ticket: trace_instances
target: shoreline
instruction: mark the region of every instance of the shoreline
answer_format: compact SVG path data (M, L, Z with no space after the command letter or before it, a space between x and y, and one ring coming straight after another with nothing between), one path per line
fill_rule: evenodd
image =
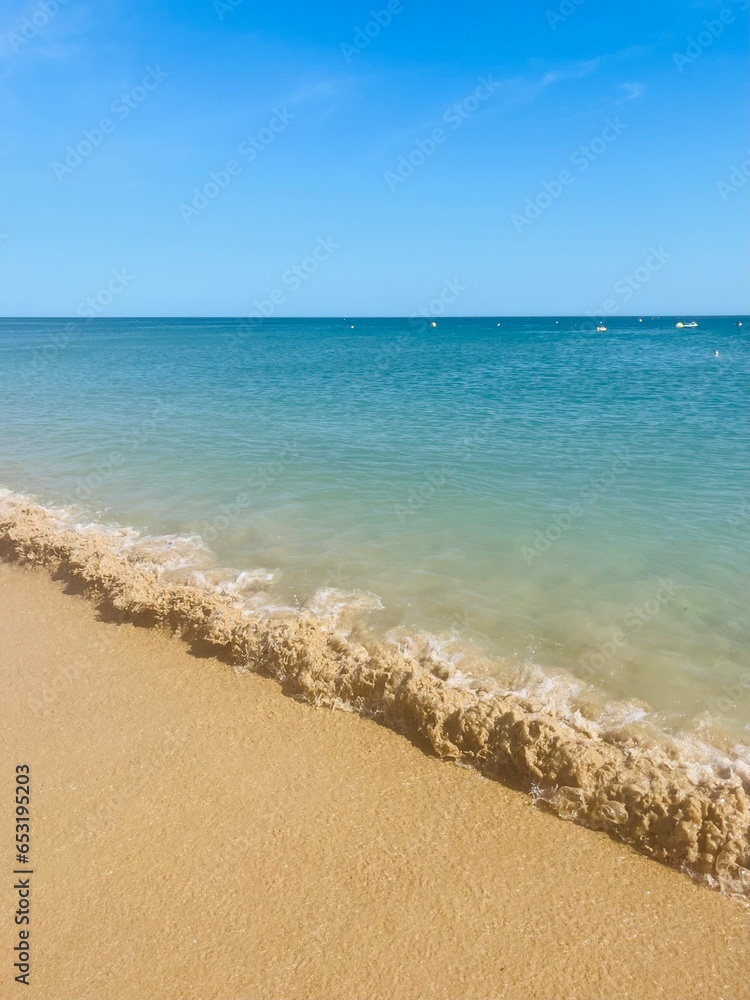
M194 655L165 631L112 621L42 571L0 562L0 599L4 680L2 758L11 764L27 757L32 771L32 858L36 871L32 909L30 996L90 1000L138 1000L146 989L155 1000L266 1000L272 996L296 996L304 1000L440 1000L594 998L742 998L750 969L748 904L704 888L606 837L539 810L527 795L430 756L400 736L351 712L328 712L285 696L274 680L251 673L242 676L208 655ZM7 919L0 924L6 954L10 954L16 928Z
M685 761L673 739L621 726L609 731L552 713L544 706L514 692L503 691L491 679L467 677L444 662L354 637L340 630L337 623L304 612L269 617L253 613L229 584L212 585L201 570L199 585L189 558L179 547L190 539L142 536L131 530L75 522L70 512L43 507L18 494L0 490L0 558L41 566L94 600L99 610L115 620L170 629L196 651L218 657L241 672L252 671L275 678L285 692L315 705L350 709L427 746L438 756L472 766L480 772L533 795L559 816L607 833L725 893L750 896L750 779L740 759L720 758L709 747Z

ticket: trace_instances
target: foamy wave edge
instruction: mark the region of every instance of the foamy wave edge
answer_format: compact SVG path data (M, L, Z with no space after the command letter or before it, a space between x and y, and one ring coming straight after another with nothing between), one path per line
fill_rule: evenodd
M69 512L44 507L12 491L0 490L0 556L7 560L43 566L58 577L74 582L88 595L126 620L170 628L185 640L208 647L239 670L249 669L274 677L287 693L318 706L353 710L430 745L438 756L475 767L483 774L524 789L563 818L609 834L725 893L750 898L750 779L729 757L713 768L696 768L679 757L673 741L639 740L626 730L581 729L517 692L505 692L489 680L468 681L451 665L370 638L361 642L338 629L335 618L315 615L308 609L283 609L272 615L255 610L225 583L210 583L199 570L181 581L174 579L174 568L187 568L190 539L155 539L130 530L76 522Z

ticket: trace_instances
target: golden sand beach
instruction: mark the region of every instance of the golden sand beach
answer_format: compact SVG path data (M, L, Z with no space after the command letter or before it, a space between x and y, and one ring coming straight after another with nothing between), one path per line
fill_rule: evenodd
M31 984L22 995L50 1000L237 1000L382 998L386 1000L532 1000L652 998L745 1000L750 976L750 914L745 903L716 893L608 838L539 810L529 797L466 768L440 761L407 739L351 713L311 707L284 695L276 682L197 655L166 632L103 620L93 603L64 591L46 572L0 563L0 643L3 680L1 755L10 781L1 805L7 830L14 764L30 763L33 885L30 928ZM10 969L18 931L11 916L9 880L0 931L6 963L0 996L21 995Z

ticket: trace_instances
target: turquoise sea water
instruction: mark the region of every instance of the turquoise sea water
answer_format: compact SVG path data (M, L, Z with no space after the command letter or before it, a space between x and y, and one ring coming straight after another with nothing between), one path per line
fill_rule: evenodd
M677 317L608 319L605 333L584 319L504 319L398 320L0 320L0 484L51 505L75 507L79 518L131 525L155 534L201 535L220 565L272 573L267 605L336 604L361 608L372 629L404 644L423 634L449 657L464 652L466 669L487 670L515 685L560 698L577 677L597 689L602 705L625 700L643 703L663 725L750 738L748 583L750 452L747 386L750 324L735 317L698 319L698 328L677 330Z

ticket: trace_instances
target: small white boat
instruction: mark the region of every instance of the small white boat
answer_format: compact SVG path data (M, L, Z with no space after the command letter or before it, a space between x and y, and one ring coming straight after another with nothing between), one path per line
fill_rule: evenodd
M601 324L597 326L596 331L597 332L606 332L607 330L607 326Z
M697 328L698 324L694 321L692 321L687 323L679 322L675 325L677 329Z

